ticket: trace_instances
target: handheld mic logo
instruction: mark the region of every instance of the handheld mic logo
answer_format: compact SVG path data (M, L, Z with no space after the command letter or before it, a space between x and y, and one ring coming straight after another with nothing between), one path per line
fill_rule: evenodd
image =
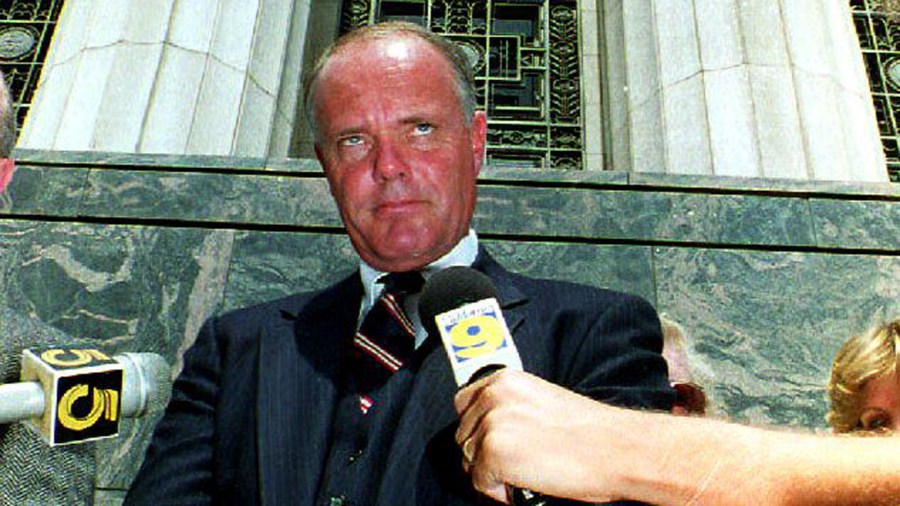
M496 298L488 298L458 307L449 311L435 315L435 321L443 343L451 362L451 366L458 385L466 385L472 376L484 367L500 365L520 370L522 366L520 357L504 320Z
M467 317L446 327L445 331L449 333L455 359L461 362L491 353L502 348L507 345L507 340L504 334L504 325L498 320L496 312L491 312Z
M122 365L98 350L90 349L50 349L40 352L25 350L23 355L22 374L23 381L39 381L45 394L47 408L40 418L31 419L29 423L41 432L51 445L80 442L118 435L124 375Z
M99 388L95 380L93 386L83 382L79 378L74 385L65 389L59 398L57 420L62 427L77 432L82 432L92 427L99 428L104 421L115 425L119 419L119 392L113 388Z

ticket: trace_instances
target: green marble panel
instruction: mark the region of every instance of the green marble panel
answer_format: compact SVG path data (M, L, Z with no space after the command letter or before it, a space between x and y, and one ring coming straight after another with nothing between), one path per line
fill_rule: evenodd
M196 229L15 221L5 220L0 223L0 303L39 319L73 336L93 340L112 353L127 351L158 352L177 367L177 357L189 346L204 315L212 313L221 300L225 278L221 264L227 265L230 255L229 242L217 239L225 232ZM124 425L122 437L97 443L98 467L97 485L106 488L123 488L128 485L140 462L155 418L140 418Z
M187 316L192 284L201 271L198 259L207 231L196 229L129 226L110 226L72 223L6 222L0 222L0 244L4 274L2 295L6 305L38 318L74 336L89 338L121 350L157 351L172 359L178 348L178 336Z
M145 167L200 170L210 169L227 170L235 170L262 169L265 165L265 158L198 155L151 154L111 152L79 151L53 151L20 149L15 151L16 158L21 163L64 166L93 167L109 166L141 169Z
M37 167L19 163L10 186L2 197L4 211L17 214L32 215L73 216L77 215L80 202L83 197L88 172L86 169L57 167Z
M729 193L750 193L800 197L817 194L823 196L827 194L850 196L900 196L900 185L885 183L818 181L749 177L736 177L716 175L697 175L636 172L629 174L629 184L636 186L647 187L651 192L666 188L678 188L700 192L715 191Z
M759 196L700 194L667 192L620 191L559 188L525 188L501 186L481 187L475 221L478 229L485 232L545 237L575 237L614 240L701 242L737 245L813 245L814 241L808 207L805 200Z
M508 269L534 277L569 281L637 294L654 303L655 295L652 276L651 256L649 247L613 245L602 245L485 240L484 245L492 255Z
M147 171L95 170L90 173L87 191L82 209L86 215L126 218L179 220L334 227L341 225L325 181L321 178L297 178L279 175L241 175L185 173L168 173Z
M810 203L817 234L818 244L824 247L891 250L900 255L900 201L856 201L812 199Z
M253 232L241 232L236 235L228 283L224 299L223 311L281 297L297 292L324 288L355 270L358 258L344 235L329 235ZM493 256L511 270L536 277L566 280L639 294L652 302L655 298L651 274L650 253L647 247L484 240L483 244Z
M557 186L561 185L574 186L623 186L629 183L630 173L622 171L581 171L529 169L516 169L494 168L486 165L480 172L479 181L483 182L503 184L510 181L516 181L531 185L546 183Z
M717 411L739 420L761 423L823 427L827 404L824 389L830 370L831 359L846 337L867 327L871 321L900 314L900 257L808 253L766 252L658 247L654 249L659 308L684 325L693 342L699 378L711 390Z
M259 232L240 232L235 236L233 253L223 305L223 310L233 309L283 297L293 293L324 288L346 276L357 268L358 258L345 234L322 234Z
M157 169L185 169L185 171L249 171L253 170L316 174L322 175L321 168L316 159L269 159L257 157L243 157L212 155L153 154L85 151L56 151L17 149L15 155L19 163L46 165L90 167L115 167L140 169L150 167Z

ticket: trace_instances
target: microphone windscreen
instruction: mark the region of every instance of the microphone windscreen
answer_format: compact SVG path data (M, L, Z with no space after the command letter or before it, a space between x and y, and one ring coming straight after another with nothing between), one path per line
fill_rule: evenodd
M163 410L168 403L171 391L171 368L162 356L154 353L138 353L128 352L114 357L123 365L125 372L125 387L122 400L122 411L125 415L134 417Z
M498 298L498 292L490 278L486 275L470 267L458 266L452 266L436 273L429 278L423 289L418 305L420 318L429 335L437 335L434 317L439 314L455 309L466 304L490 298Z

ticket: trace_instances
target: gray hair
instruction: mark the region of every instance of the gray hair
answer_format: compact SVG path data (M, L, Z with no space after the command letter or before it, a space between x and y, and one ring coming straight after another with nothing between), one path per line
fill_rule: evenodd
M458 45L439 35L435 34L416 24L407 22L392 21L360 27L345 34L332 43L317 60L313 68L304 78L304 114L316 140L319 134L315 117L314 96L316 82L322 70L331 58L343 47L355 41L382 39L394 36L409 36L419 38L427 43L446 59L453 71L457 94L466 124L470 123L476 107L476 95L474 79L470 61L466 54Z
M0 71L0 158L10 158L16 142L16 119L9 90L6 84L4 74Z

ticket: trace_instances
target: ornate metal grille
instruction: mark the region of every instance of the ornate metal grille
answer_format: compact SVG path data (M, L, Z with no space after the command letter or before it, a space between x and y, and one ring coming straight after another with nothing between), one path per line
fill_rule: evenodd
M876 112L890 179L894 182L900 182L900 15L898 2L890 0L850 0L850 6L862 50Z
M50 43L63 0L0 0L0 69L4 72L17 112L18 123L20 128L30 108L31 102Z
M488 113L488 135L487 162L494 167L572 169L582 169L582 129L580 63L580 36L577 0L344 0L341 18L341 32L370 23L389 20L401 20L416 23L453 40L464 48L473 60L479 104Z

